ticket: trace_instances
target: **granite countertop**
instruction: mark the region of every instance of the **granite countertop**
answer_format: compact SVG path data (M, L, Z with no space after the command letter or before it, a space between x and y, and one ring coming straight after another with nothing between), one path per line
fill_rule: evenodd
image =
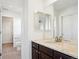
M63 53L73 57L78 58L78 51L77 44L73 43L75 42L69 41L56 42L52 39L53 40L31 40L34 42L42 45L47 47L51 49L54 49L55 50Z

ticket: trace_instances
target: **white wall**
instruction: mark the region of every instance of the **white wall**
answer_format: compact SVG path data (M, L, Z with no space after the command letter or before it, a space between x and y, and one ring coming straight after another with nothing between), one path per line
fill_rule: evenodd
M22 58L23 59L30 59L31 55L30 57L30 53L29 48L32 47L28 44L30 44L30 38L28 41L28 0L23 0L23 12L22 16L23 14L22 27L22 36L21 34L22 39L21 37L23 43L22 44L21 52Z
M21 41L22 43L21 36L21 17L16 17L13 22L13 39L14 47L22 46L21 45Z
M34 13L37 11L43 11L43 4L42 0L29 0L28 3L28 7L29 5L28 10L29 8L28 14L29 12L28 17L28 22L29 32L28 30L29 34L29 38L32 40L37 39L42 39L43 37L43 32L41 31L36 31L36 29L34 27L34 22L35 24L34 19Z
M42 0L27 0L29 1L25 0L24 14L24 20L22 22L22 28L23 26L22 33L22 38L23 36L22 40L23 38L22 51L22 59L31 59L32 55L31 57L31 40L36 39L36 38L39 39L40 38L41 39L43 35L41 34L44 34L40 31L38 31L36 32L34 28L34 15L35 11L42 11L43 7L43 5Z
M13 24L14 28L13 27L14 30L14 35L20 35L21 33L21 18L20 17L15 19L14 20Z

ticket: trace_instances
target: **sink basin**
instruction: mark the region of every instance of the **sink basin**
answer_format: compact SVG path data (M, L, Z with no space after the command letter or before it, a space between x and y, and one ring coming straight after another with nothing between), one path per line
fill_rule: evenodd
M56 46L62 48L62 47L66 49L73 50L74 48L78 48L76 47L78 46L73 43L69 41L56 42L53 40L46 40L43 42L50 45L51 44Z

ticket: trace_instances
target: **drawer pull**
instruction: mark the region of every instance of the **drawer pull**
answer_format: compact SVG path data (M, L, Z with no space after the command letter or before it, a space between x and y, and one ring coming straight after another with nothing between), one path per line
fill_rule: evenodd
M35 47L35 45L32 46Z
M59 58L62 59L62 57Z
M36 53L40 54L40 52L36 50Z

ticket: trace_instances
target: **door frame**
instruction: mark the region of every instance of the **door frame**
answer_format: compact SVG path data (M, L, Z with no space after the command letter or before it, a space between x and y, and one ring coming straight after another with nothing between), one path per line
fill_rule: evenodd
M0 51L1 49L0 54L1 54L0 58L2 59L2 8L0 8Z

